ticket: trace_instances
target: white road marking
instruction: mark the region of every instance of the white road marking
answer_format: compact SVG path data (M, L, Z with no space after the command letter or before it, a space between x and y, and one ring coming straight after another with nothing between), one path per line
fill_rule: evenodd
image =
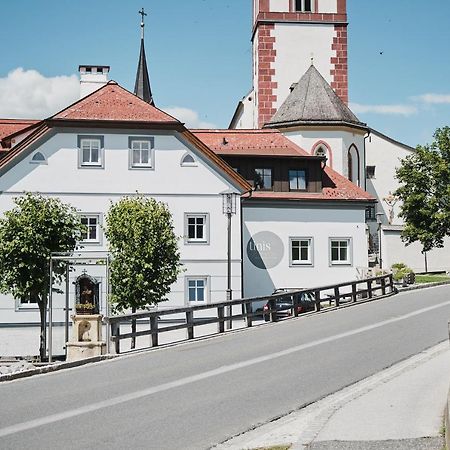
M446 301L435 305L417 310L404 315L389 319L342 333L308 343L288 348L284 350L248 360L228 365L223 366L201 373L132 393L119 396L99 402L94 403L67 411L20 423L0 429L0 437L18 433L88 413L152 395L175 388L183 386L234 371L282 357L314 347L362 333L401 321L437 309L450 305L450 301Z

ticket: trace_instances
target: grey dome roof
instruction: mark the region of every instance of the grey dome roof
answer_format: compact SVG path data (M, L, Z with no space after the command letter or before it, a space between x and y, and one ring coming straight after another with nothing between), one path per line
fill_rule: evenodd
M335 92L314 66L312 64L307 71L293 88L290 94L275 114L271 120L265 127L275 127L286 126L324 124L345 124L362 128L366 128L366 124L362 123L353 113Z

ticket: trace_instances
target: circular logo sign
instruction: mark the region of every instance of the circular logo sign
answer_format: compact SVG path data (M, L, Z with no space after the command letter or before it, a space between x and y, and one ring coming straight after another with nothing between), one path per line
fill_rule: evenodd
M256 234L248 241L247 248L247 254L250 261L255 267L262 269L269 269L277 266L282 260L284 253L284 246L282 241L276 234L266 231L264 232L260 232Z

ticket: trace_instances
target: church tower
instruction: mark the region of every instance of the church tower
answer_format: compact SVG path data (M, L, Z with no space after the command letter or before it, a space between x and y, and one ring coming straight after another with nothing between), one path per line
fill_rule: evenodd
M347 24L346 0L253 0L253 93L242 102L252 104L253 113L252 115L253 127L261 128L264 124L269 122L275 113L289 95L291 86L299 81L311 65L312 60L317 70L331 86L344 103L348 104Z

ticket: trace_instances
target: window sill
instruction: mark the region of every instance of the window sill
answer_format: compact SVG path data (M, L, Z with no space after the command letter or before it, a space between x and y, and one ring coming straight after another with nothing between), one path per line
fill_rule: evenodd
M131 166L130 165L129 170L154 170L154 167L150 165L143 165L141 166Z
M291 262L290 265L290 267L312 267L314 266L312 262Z

